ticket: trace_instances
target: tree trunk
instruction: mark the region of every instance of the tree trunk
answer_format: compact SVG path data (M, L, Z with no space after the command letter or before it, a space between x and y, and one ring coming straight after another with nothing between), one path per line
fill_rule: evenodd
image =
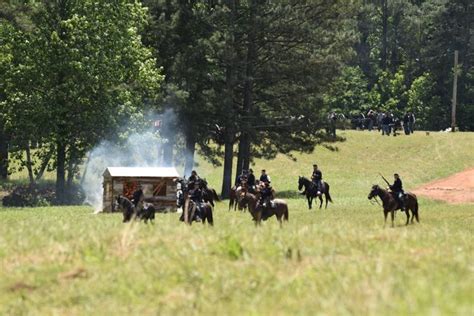
M62 142L58 141L57 144L57 158L56 181L56 197L59 204L63 204L66 202L65 185L65 170L66 150L66 146Z
M53 149L50 149L49 153L48 154L44 159L42 162L42 164L40 167L39 171L36 175L35 179L37 180L35 181L39 181L42 177L44 173L53 154Z
M230 196L230 190L232 186L233 182L232 180L233 150L233 143L231 139L226 138L225 146L224 161L224 165L222 189L221 194L222 198L229 198Z
M256 15L258 8L257 0L252 0L250 3L250 24L248 30L247 56L246 61L246 74L244 83L243 100L243 112L245 116L250 117L252 113L253 103L255 65L257 57L257 42L256 31L258 28L256 19ZM251 143L250 132L253 127L249 125L247 119L242 122L243 129L240 141L239 148L240 165L236 168L248 169L250 162L250 151Z
M185 178L190 176L194 166L194 159L195 147L196 141L195 141L193 136L187 135L186 140L185 164L184 169L184 174Z
M388 7L388 0L382 0L382 37L381 57L380 61L381 63L381 67L383 70L387 70L387 66L388 44L388 20L389 16Z
M8 138L4 130L3 124L0 120L0 180L7 180L8 178L8 168L9 164L8 162L9 156L8 147Z
M67 179L66 186L67 192L70 192L72 189L74 179L75 171L74 173L75 166L75 162L74 164L73 159L70 159L68 162L67 175Z
M26 166L27 168L30 185L34 185L35 184L35 180L32 167L31 153L30 148L30 144L28 140L26 143L26 150L25 148L26 154Z

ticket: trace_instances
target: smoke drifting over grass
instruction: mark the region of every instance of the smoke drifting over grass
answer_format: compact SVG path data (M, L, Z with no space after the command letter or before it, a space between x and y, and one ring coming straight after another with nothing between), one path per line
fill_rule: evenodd
M101 143L89 153L85 168L81 185L86 196L85 203L93 206L96 212L102 211L103 181L103 173L107 167L156 167L160 166L160 162L157 158L161 145L160 141L155 134L151 132L142 134L134 134L130 136L124 144L118 145L105 141Z
M102 211L103 183L103 173L107 167L161 167L165 165L163 161L163 146L167 143L167 139L162 137L162 135L173 135L175 131L170 131L169 128L174 125L169 122L174 122L175 116L172 111L167 111L161 115L154 115L150 122L156 121L160 121L160 126L141 133L135 133L128 136L125 142L120 144L116 144L105 140L89 152L82 178L81 185L86 197L84 203L92 205L96 213Z

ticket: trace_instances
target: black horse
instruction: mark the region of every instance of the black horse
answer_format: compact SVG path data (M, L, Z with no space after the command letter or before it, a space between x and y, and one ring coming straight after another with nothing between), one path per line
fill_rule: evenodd
M325 207L326 209L329 202L333 202L330 195L329 191L330 187L328 183L324 182L321 189L320 194L319 194L315 183L305 177L300 176L298 182L298 190L301 190L304 186L309 209L312 209L312 204L313 198L318 197L320 201L320 209L323 203L322 195L324 194L326 200Z
M156 210L153 205L150 205L145 208L143 208L136 210L133 204L126 196L118 195L116 199L116 208L121 209L123 214L123 222L129 222L133 217L140 220L144 220L145 224L149 219L152 224L155 218L155 214Z

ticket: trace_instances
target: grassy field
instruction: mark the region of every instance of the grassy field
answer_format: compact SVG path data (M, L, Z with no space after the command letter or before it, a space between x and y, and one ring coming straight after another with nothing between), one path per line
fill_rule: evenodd
M383 184L377 173L382 171L389 180L394 172L400 173L406 188L410 189L428 181L474 166L474 134L417 133L412 136L388 137L366 132L345 132L346 142L338 144L337 153L318 147L312 155L297 155L297 163L283 156L273 161L257 161L254 170L267 169L280 196L288 199L290 207L290 221L281 230L273 217L261 227L255 228L248 213L227 212L226 202L219 203L215 211L215 228L198 225L187 227L178 222L177 214L158 215L154 226L138 223L123 225L119 214L93 214L89 207L58 207L27 209L0 209L0 315L153 315L157 314L290 315L472 315L474 310L473 221L473 205L452 205L420 199L420 224L404 226L404 216L397 215L395 228L383 228L383 216L380 207L368 203L367 196L372 183ZM309 176L314 162L322 168L325 181L330 183L334 203L326 210L308 210L304 199L296 193L298 175ZM218 189L222 171L201 160L196 170Z

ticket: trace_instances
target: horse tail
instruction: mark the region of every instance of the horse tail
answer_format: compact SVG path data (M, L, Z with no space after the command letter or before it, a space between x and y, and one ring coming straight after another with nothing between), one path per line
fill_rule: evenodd
M333 203L332 199L330 195L330 188L329 184L326 183L327 189L327 194L326 196L328 201L332 203Z
M214 189L211 189L213 197L215 201L220 201L219 197L218 196L218 195Z
M286 221L290 220L289 219L289 216L288 205L285 204L285 207L283 215L283 219Z
M417 221L418 223L419 221L419 216L418 212L419 208L418 202L416 196L413 198L415 199L414 212L413 210L416 219Z
M213 226L213 214L212 209L209 205L207 208L207 221L209 225Z

